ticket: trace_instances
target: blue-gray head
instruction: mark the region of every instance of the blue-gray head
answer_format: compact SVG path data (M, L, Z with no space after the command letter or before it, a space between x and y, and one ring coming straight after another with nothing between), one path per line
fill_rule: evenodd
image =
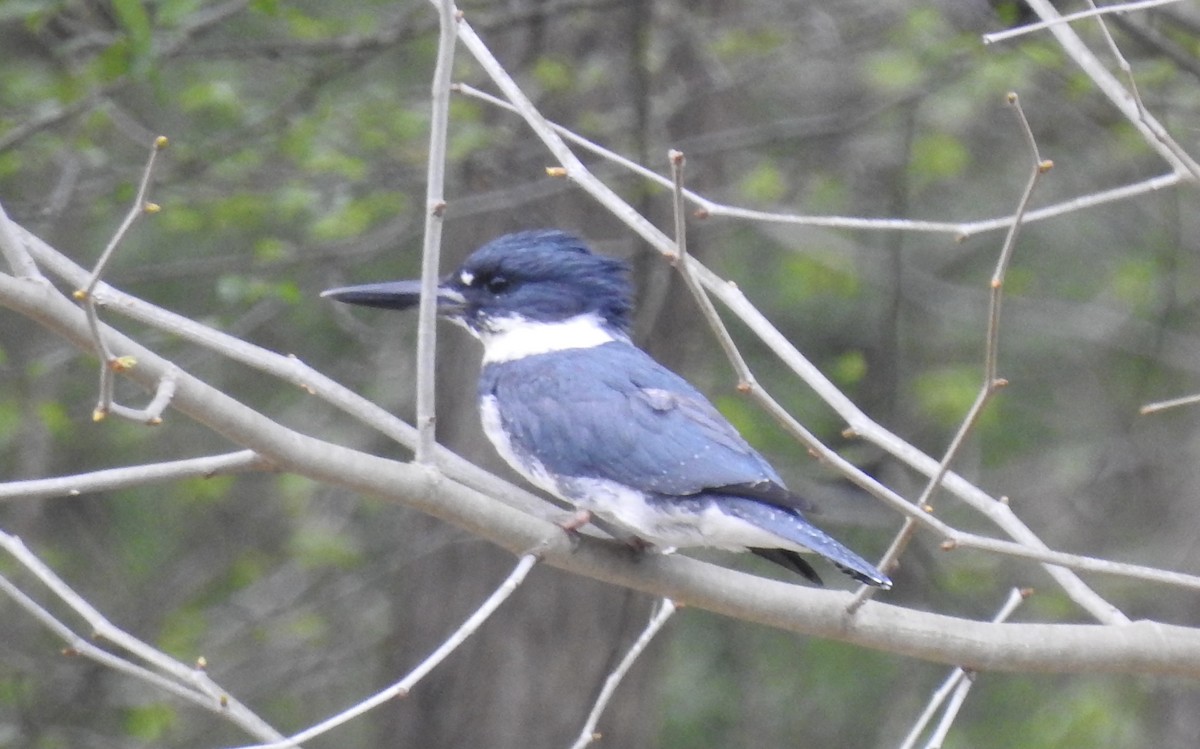
M473 252L459 268L443 279L438 288L438 313L468 329L485 343L487 360L500 360L565 346L551 342L584 341L586 346L607 340L627 340L632 303L627 264L619 260L594 253L578 238L563 231L550 229L520 232L499 237ZM406 309L419 302L419 281L398 281L332 289L321 294L348 303L393 309ZM528 340L532 335L541 342L535 345Z

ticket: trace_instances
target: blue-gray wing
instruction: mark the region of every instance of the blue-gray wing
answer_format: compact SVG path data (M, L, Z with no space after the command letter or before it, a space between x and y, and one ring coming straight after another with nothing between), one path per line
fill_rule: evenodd
M567 476L608 479L648 492L669 496L687 496L706 491L750 498L797 510L809 509L803 499L790 493L765 459L749 445L707 399L684 380L635 347L619 342L588 349L574 349L485 366L479 389L482 397L494 396L499 415L513 447L537 459L551 473Z

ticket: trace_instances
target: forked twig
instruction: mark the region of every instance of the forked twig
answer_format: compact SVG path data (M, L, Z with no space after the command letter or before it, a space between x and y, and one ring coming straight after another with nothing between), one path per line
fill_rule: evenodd
M83 303L96 352L100 359L99 398L92 415L95 421L101 421L110 413L149 424L161 423L161 414L173 394L174 384L166 379L161 382L155 397L145 409L133 409L114 405L113 396L115 374L137 365L133 357L117 357L110 351L101 332L94 292L117 248L136 219L141 216L158 212L159 206L145 200L158 153L168 145L168 138L160 135L154 140L132 205L95 265L85 286L74 294L75 298Z
M950 699L942 718L926 745L927 749L933 749L941 746L950 728L974 681L975 673L959 667L952 670L948 677L933 693L926 707L898 749L912 749L938 709ZM1013 588L1004 604L991 621L996 624L1006 621L1022 602L1032 595L1033 590Z
M891 218L866 218L851 216L811 215L750 209L718 202L685 188L683 193L687 201L695 205L695 215L702 217L719 217L811 227L876 231L895 231L950 234L960 241L979 234L1010 228L1013 216L1007 216L963 222L933 221ZM1029 211L1023 216L1026 224L1056 217L1178 185L1184 178L1174 171L1163 175L1077 197ZM618 166L666 188L671 188L671 180L558 124L546 121L550 128L564 140L576 144ZM509 102L461 82L453 85L453 90L516 114L521 115L520 110Z
M1137 1L1097 7L1092 2L1089 10L1080 11L1024 25L998 32L989 33L982 36L983 44L990 44L1014 38L1054 26L1109 14L1122 14L1180 2L1182 0L1135 0Z
M983 381L974 401L961 422L937 466L914 504L923 511L931 514L934 510L932 498L941 485L953 461L990 400L1008 382L997 375L1001 311L1004 283L1022 222L1035 188L1042 176L1053 167L1053 163L1042 158L1034 135L1016 93L1008 93L1006 101L1014 109L1032 157L1033 166L1005 237L989 286L990 291L983 373ZM885 573L895 566L915 534L917 524L913 517L907 517L878 565ZM855 610L875 593L870 586L862 585L857 591L850 609Z
M1191 180L1200 179L1200 165L1182 149L1161 123L1141 105L1139 97L1127 89L1100 61L1075 32L1069 24L1055 24L1048 28L1066 54L1074 61L1110 101L1139 131L1147 143L1180 174ZM1062 17L1048 0L1026 0L1026 4L1044 21L1055 21Z
M7 594L22 608L68 644L63 654L82 656L149 683L230 720L251 735L266 740L275 740L283 736L209 678L200 659L194 667L177 661L112 624L108 619L63 581L16 536L0 531L0 547L37 578L55 596L86 621L92 629L91 638L80 635L4 577L0 576L0 590ZM145 667L100 647L96 643L106 641L111 643L151 666Z

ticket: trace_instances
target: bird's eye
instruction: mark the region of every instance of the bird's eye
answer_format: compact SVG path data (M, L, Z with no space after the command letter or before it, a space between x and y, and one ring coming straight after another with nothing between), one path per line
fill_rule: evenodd
M484 281L483 286L489 293L496 294L502 293L508 289L510 285L510 281L505 277L500 275L496 275L488 278Z

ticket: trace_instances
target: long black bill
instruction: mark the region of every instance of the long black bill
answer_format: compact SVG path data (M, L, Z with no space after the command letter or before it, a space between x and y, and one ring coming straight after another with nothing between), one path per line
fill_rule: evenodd
M333 299L345 303L387 309L406 309L417 306L419 302L421 285L418 280L385 282L337 288L322 291L321 297ZM441 290L439 290L439 307L450 299L443 300Z

